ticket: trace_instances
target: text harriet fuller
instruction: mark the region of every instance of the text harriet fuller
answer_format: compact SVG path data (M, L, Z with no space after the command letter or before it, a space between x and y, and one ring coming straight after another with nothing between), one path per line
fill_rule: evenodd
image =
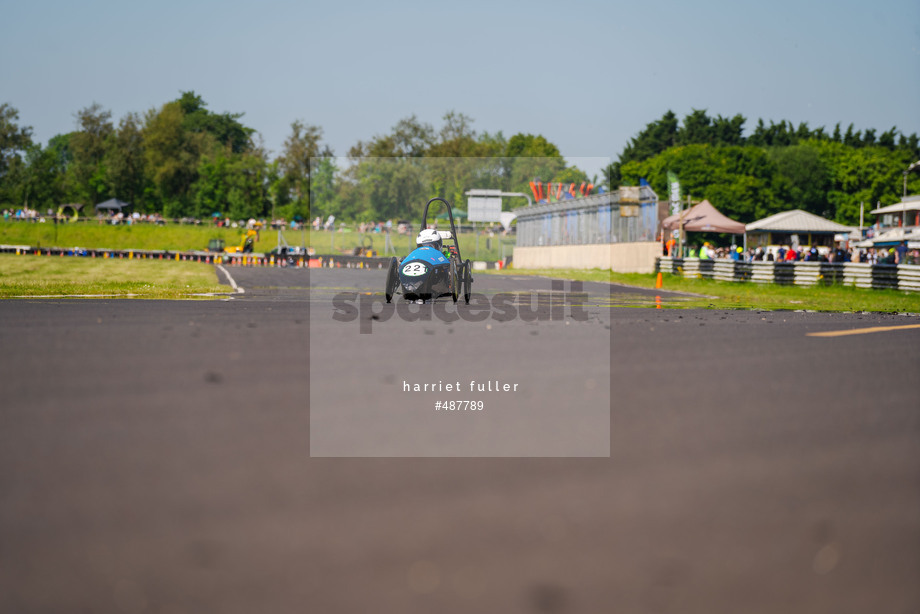
M411 384L403 380L403 392L510 392L514 392L518 390L518 383L512 384L502 383L497 380L489 380L482 382L474 380L470 380L468 388L462 387L460 382L450 383L445 383L441 381L430 383L420 383Z

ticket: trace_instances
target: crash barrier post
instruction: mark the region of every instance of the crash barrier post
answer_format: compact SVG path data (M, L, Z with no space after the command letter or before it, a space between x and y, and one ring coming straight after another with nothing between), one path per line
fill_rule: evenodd
M748 262L721 260L678 259L660 256L656 261L656 272L664 272L688 278L696 278L735 282L771 283L783 285L807 286L840 284L872 289L893 289L920 292L920 265L898 265L861 263L797 262Z

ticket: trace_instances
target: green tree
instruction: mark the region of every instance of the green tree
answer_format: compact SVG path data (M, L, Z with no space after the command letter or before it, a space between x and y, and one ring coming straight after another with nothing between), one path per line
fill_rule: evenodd
M829 171L813 141L782 148L774 148L769 151L769 157L775 167L775 172L772 186L777 199L788 204L789 208L799 208L831 219L835 216L833 209L827 198L827 191L830 186Z
M43 149L40 145L36 144L29 147L26 153L25 163L21 169L21 191L19 200L25 205L44 213L48 210L56 211L64 199L63 169L60 163L60 157L53 147Z
M913 160L909 152L898 150L892 151L880 146L862 147L848 147L841 143L825 142L814 144L824 164L829 171L829 181L826 198L838 222L851 225L858 224L860 202L864 203L868 211L877 204L885 205L900 202L903 183L903 173ZM908 186L908 193L920 192L920 177L914 176Z
M744 125L747 121L742 115L738 114L731 118L724 118L718 115L713 122L713 128L715 143L722 145L733 145L737 146L744 145L746 141L743 135Z
M106 199L110 193L104 161L109 139L115 131L111 119L111 112L94 102L91 106L83 108L75 114L79 129L70 136L69 146L74 161L67 168L71 176L68 185L71 191L70 197L79 202L91 206Z
M529 183L533 181L540 181L545 182L556 181L561 172L565 169L565 162L557 146L541 135L518 133L509 138L503 163L507 170L505 172L508 177L507 189L511 191L530 193Z
M505 156L510 158L523 157L558 158L562 158L557 146L550 142L543 135L537 135L518 133L509 138L505 152Z
M713 129L712 123L705 110L695 109L685 117L680 128L677 133L677 145L704 144L715 144L715 133Z
M216 141L229 148L232 153L239 154L251 148L251 138L255 130L247 127L238 121L245 114L241 113L227 113L217 114L206 110L207 103L199 96L192 91L182 93L177 102L183 113L183 126L185 130L194 133L207 133L214 137Z
M765 125L761 118L750 137L746 140L746 144L762 147L781 146L786 146L792 144L795 140L795 133L792 129L792 125L784 120L777 124L771 121L769 126Z
M180 217L194 215L191 188L198 178L198 170L202 152L211 151L214 140L210 134L204 132L194 133L184 129L184 114L178 102L165 103L159 110L152 110L147 113L142 133L143 137L145 166L149 180L154 187L153 194L159 210L167 217Z
M436 143L436 137L433 127L429 124L420 121L413 115L397 122L388 138L385 146L390 148L388 155L399 157L409 157L416 158L428 155L431 148Z
M19 119L18 110L7 103L1 103L0 108L0 181L3 180L13 158L19 156L27 150L32 144L31 136L32 128L28 126L20 127L18 123Z
M228 198L231 180L231 159L221 152L213 158L203 157L200 162L197 173L198 177L193 188L193 195L194 206L188 213L199 219L209 219L214 212L229 216ZM233 216L235 220L243 219L238 216Z
M846 132L843 138L843 143L848 146L855 147L860 147L862 143L860 132L854 132L854 124L851 123L848 127Z
M900 135L898 143L898 150L905 151L915 160L920 158L920 140L918 140L918 136L914 133L906 137L902 134Z
M333 211L337 208L336 184L338 171L334 158L330 156L315 159L311 170L310 217L319 216L323 221Z
M143 158L146 180L143 192L146 206L163 212L168 217L202 217L215 211L235 211L234 215L261 215L267 202L265 180L265 152L253 142L254 131L238 122L242 114L217 114L209 112L203 99L193 92L183 92L179 98L147 113L141 130ZM226 182L227 186L218 188L213 185L217 180ZM127 138L131 127L125 126Z
M324 215L331 213L342 219L416 219L429 198L439 196L457 205L466 201L465 192L471 188L490 188L529 193L529 181L560 181L563 175L577 180L585 176L579 169L568 169L557 147L541 135L519 133L506 140L502 132L477 134L473 127L473 119L457 111L449 111L443 117L443 124L436 129L412 116L399 121L389 133L375 136L368 141L360 141L348 151L353 164L338 176L336 204L338 212L323 208Z
M879 145L891 150L894 150L896 147L896 143L897 129L893 127L891 129L885 132L880 135L878 141Z
M147 185L142 119L136 114L132 113L122 118L116 131L109 139L105 158L105 166L109 188L113 196L134 205L137 210L152 210L152 203L143 201Z
M0 107L0 204L19 205L24 203L22 201L25 177L24 172L26 163L22 157L32 146L31 136L32 132L31 127L21 127L18 123L19 119L18 110L4 102Z
M325 209L324 215L333 215L339 220L353 219L362 221L392 218L397 219L412 219L420 210L419 202L426 194L425 175L422 165L391 157L371 157L369 158L353 158L354 164L344 171L338 186L336 201L339 206L336 210Z
M229 212L232 219L241 219L260 218L265 215L268 204L265 176L266 166L266 160L257 152L250 152L242 155L233 157L229 170L229 187L227 198Z
M431 156L459 158L481 156L475 132L472 127L473 120L464 114L449 110L443 117L443 125L439 133L437 142L433 143L426 151L426 155Z
M278 190L280 197L276 203L279 207L279 213L288 217L298 215L304 218L309 217L311 160L319 157L323 154L331 155L332 151L321 149L322 130L319 126L309 125L297 119L291 125L291 135L284 141L282 154L278 157L278 167L281 173Z
M659 155L641 162L631 162L623 166L623 180L625 185L637 185L640 178L646 178L652 187L659 195L668 193L667 180L668 169L680 176L682 193L689 194L695 199L707 199L728 216L743 222L749 222L779 210L780 204L771 188L775 167L764 149L750 146L713 146L706 144L694 144L681 147L674 147Z

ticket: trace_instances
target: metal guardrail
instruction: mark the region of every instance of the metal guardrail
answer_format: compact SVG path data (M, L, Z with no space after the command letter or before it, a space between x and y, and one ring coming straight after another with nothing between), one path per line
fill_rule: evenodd
M654 241L658 222L658 198L648 186L635 189L636 200L624 201L619 191L597 194L514 209L517 216L517 247L524 247L616 243L621 242Z
M0 253L41 256L101 258L106 259L132 259L189 261L218 264L253 266L281 266L289 264L269 255L259 253L239 254L218 253L199 251L144 250L136 249L120 250L104 248L60 247L40 247L21 245L0 245ZM303 256L292 258L295 266L307 266Z
M284 259L260 253L245 253L235 254L198 251L142 250L89 249L77 247L68 248L62 247L38 247L22 245L0 245L0 253L41 256L101 258L106 259L129 259L189 261L232 266L260 267L271 266L288 266L306 268L331 267L340 268L383 268L389 264L389 257L368 257L344 255L329 255L306 257L299 255Z
M792 262L755 262L751 263L727 260L677 259L662 257L657 259L656 270L682 276L686 278L698 278L732 282L777 283L775 284L806 286L839 284L872 289L893 289L920 292L920 265L901 265L854 263Z

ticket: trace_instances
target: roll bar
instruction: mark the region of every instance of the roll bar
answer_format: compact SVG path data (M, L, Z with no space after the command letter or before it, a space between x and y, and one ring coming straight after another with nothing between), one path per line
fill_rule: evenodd
M453 218L451 205L445 198L436 197L431 199L426 203L423 215L422 225L422 229L428 228L427 221L428 210L432 202L439 201L446 205L451 227L451 233L453 238L454 246L456 250L458 259L461 263L462 261L459 244L457 236L458 236Z

